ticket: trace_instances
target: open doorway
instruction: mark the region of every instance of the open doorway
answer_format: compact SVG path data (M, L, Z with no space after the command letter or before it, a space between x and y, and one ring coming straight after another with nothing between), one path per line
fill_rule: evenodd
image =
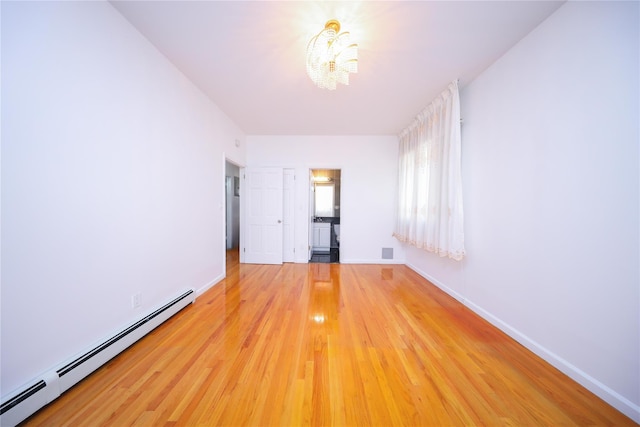
M237 263L239 259L240 235L240 167L225 159L225 237L226 263L233 262Z
M311 211L310 220L311 224L310 243L311 250L309 262L316 263L338 263L340 259L340 205L341 183L341 169L311 169L310 174L310 207Z

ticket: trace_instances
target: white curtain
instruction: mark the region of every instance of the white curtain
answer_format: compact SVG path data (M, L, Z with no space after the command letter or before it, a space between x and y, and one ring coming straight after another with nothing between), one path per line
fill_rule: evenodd
M458 84L455 80L400 134L398 211L394 236L401 241L456 260L461 260L465 255L464 243L461 171L461 140Z

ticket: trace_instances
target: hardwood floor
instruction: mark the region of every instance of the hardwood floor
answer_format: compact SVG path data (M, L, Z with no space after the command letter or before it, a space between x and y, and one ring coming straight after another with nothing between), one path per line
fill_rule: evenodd
M197 301L26 421L27 426L129 426L225 425L229 426L306 425L388 426L393 425L434 426L485 425L496 426L637 425L404 266L324 264L239 265L235 256L228 263L226 279L198 298Z

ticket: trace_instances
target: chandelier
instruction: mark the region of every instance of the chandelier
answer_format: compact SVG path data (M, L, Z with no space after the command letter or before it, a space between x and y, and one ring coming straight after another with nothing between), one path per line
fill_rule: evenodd
M347 32L339 33L340 29L340 23L336 20L329 20L325 25L324 29L310 40L307 49L307 59L306 63L307 73L313 82L319 87L335 91L337 83L349 85L349 73L357 73L357 43L350 43L350 34Z

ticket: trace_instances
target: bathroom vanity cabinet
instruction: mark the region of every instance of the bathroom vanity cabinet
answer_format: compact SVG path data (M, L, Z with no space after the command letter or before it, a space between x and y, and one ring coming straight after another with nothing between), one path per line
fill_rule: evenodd
M316 251L329 251L331 244L331 223L320 223L316 222L313 226L313 249Z

